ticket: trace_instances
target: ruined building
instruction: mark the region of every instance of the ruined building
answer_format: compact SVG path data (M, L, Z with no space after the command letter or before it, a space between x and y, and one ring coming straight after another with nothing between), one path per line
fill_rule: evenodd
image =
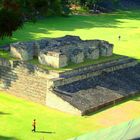
M20 42L11 44L9 49L12 57L19 59L8 60L0 57L0 88L7 91L8 93L37 102L62 111L78 115L84 115L90 113L110 104L114 104L119 101L127 97L132 96L140 92L140 66L136 60L134 59L123 56L118 58L99 63L82 66L74 69L70 69L65 71L60 71L56 69L58 68L67 67L71 63L81 63L88 59L93 60L91 61L97 60L103 56L107 57L111 57L113 53L113 45L106 41L100 40L82 40L76 36L67 36L59 38L38 40L39 41ZM30 60L35 59L33 58L37 58L40 65L49 65L57 70L49 70L30 63L29 59Z

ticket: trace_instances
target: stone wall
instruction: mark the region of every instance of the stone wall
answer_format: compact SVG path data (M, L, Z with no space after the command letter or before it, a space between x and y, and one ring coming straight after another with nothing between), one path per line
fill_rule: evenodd
M74 71L70 71L62 74L62 76L60 73L60 78L56 78L52 79L52 81L53 85L51 86L55 87L68 84L73 82L78 81L89 78L90 77L96 76L98 75L102 75L100 74L104 73L108 72L106 73L112 72L117 70L126 68L134 66L138 63L135 59L127 59L123 58L125 59L116 60L108 62L102 64L92 65L88 67L86 67L80 68Z
M97 59L101 56L111 56L113 53L113 44L110 44L109 42L102 40L82 40L77 36L65 36L65 37L50 39L45 39L36 41L24 42L19 42L11 44L10 47L11 56L25 61L33 59L35 56L38 57L40 63L43 64L51 66L55 68L59 68L64 67L68 65L67 61L75 63L80 63L84 61L86 59ZM51 51L51 55L50 57L50 53ZM57 59L56 60L56 61L53 60ZM49 57L49 61L48 59ZM59 60L59 64L58 62Z
M54 74L49 71L41 69L36 66L27 63L22 61L11 61L4 59L0 58L0 88L5 90L11 94L28 99L29 100L37 102L60 110L65 112L74 114L78 115L82 115L86 112L81 111L81 109L76 106L72 104L74 102L69 102L71 91L70 93L65 91L60 94L57 93L62 92L57 89L57 87L64 85L66 85L72 83L72 84L76 81L80 81L84 79L84 81L89 78L95 76L125 68L134 66L138 63L135 59L125 58L127 57L108 62L100 64L83 67L76 69L75 70L62 73L59 74L61 75ZM77 105L80 105L81 101L84 100L86 103L86 99L85 99L80 100L79 93L77 94L77 98L73 98L77 101ZM90 107L88 108L90 109L86 108L86 111L90 112L90 111L95 109L94 107ZM84 90L81 94L86 93ZM65 97L61 95L66 95L66 98L62 98ZM73 90L76 85L72 88ZM105 91L107 91L106 88ZM58 78L53 78L56 77ZM134 78L133 76L132 79ZM54 89L56 88L57 90Z
M52 108L58 109L64 112L69 113L76 115L82 115L82 112L80 110L73 106L68 102L64 100L55 94L53 90L52 92L51 90L47 92L47 94L46 105Z
M90 72L94 70L98 70L99 68L104 67L110 65L116 65L117 63L121 63L121 64L125 62L130 58L126 57L121 57L121 58L113 60L108 61L104 63L93 64L85 66L80 67L75 69L62 72L58 72L53 70L49 71L53 74L55 74L60 75L57 77L63 78L67 78L71 77L75 75L80 75L84 73Z

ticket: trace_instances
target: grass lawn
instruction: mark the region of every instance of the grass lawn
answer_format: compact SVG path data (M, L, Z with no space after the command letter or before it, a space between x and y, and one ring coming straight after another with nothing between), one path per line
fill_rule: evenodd
M77 136L87 132L97 130L101 128L107 127L118 124L125 121L140 117L140 102L139 98L136 98L108 109L102 111L92 115L91 116L81 117L74 116L67 114L45 107L41 105L30 102L5 94L4 95L1 91L0 96L0 140L39 140L44 137L47 140L65 140L68 138ZM45 20L40 21L34 24L32 23L26 23L22 29L15 32L11 39L7 38L3 40L0 40L0 45L8 44L8 43L12 42L30 40L38 39L48 37L58 37L63 36L67 34L74 35L79 35L83 39L103 39L115 44L114 54L116 54L129 56L135 58L140 59L140 17L139 15L140 11L123 11L111 14L106 14L91 16L72 16L68 18L61 17L49 18ZM37 118L38 131L52 132L56 133L31 133L31 126L33 118ZM118 36L121 35L121 39L122 40L118 41Z
M3 40L0 40L0 45L8 44L9 43L13 42L30 40L39 39L47 37L51 38L54 37L58 37L63 36L68 34L71 35L77 35L81 37L83 39L102 39L107 40L115 45L114 53L128 56L140 59L140 45L139 47L140 41L140 10L135 10L137 11L122 11L115 13L90 16L72 16L67 18L65 17L51 17L36 23L26 23L22 29L15 32L12 38L7 38ZM118 36L121 35L121 41L118 41Z
M139 118L140 116L140 97L132 98L132 99L108 109L101 111L103 112L98 112L89 116L82 117L78 116L74 116L64 113L58 111L41 105L39 104L34 103L6 94L2 92L0 92L0 140L41 140L44 136L44 140L65 140L68 138L74 137L90 131L94 131L103 128L115 125L135 118ZM37 119L37 130L41 132L33 133L31 131L32 120L35 118Z

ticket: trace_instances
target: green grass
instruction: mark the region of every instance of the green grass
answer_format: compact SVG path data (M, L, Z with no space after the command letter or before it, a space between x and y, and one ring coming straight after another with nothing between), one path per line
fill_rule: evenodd
M87 132L97 130L101 128L107 127L121 123L136 118L140 117L140 98L133 99L124 103L102 111L87 117L78 117L63 113L46 107L41 105L29 102L2 93L0 96L0 139L5 140L12 140L12 137L16 138L19 140L39 140L43 137L48 140L64 140L68 138L77 136ZM83 39L103 39L115 44L114 53L121 55L129 56L140 60L140 17L139 15L140 11L122 11L115 13L109 14L105 14L93 16L72 16L68 18L61 17L49 18L45 20L40 21L34 24L32 23L26 23L22 29L15 32L11 39L7 38L3 40L0 40L0 45L7 44L13 42L30 40L39 39L47 37L51 38L63 36L67 34L74 35L79 35ZM31 123L34 118L38 119L37 120L38 130L43 131L52 132L56 132L51 134L47 133L31 133ZM120 41L118 41L118 34L122 37ZM5 56L8 54L4 54Z
M6 51L0 51L0 57L3 58L7 59L11 59L11 58L10 54Z
M22 29L15 32L12 38L5 38L4 40L0 40L0 45L7 44L13 42L31 40L37 39L36 40L47 37L50 38L63 36L68 34L73 35L77 35L81 37L83 39L102 39L107 40L115 45L114 53L128 56L140 59L140 46L139 48L140 40L140 19L140 15L139 17L140 10L136 10L138 11L122 11L110 14L106 14L90 16L72 16L67 18L65 17L55 17L51 18L51 17L36 23L26 23ZM121 35L122 38L121 41L118 41L118 35Z
M13 96L11 96L2 92L0 92L0 139L3 140L39 140L44 137L44 140L66 140L66 139L80 135L90 131L90 132L93 131L119 124L123 122L128 121L135 118L139 118L140 116L140 98L139 96L134 98L132 98L126 102L119 104L111 108L102 111L92 115L83 117L70 115L38 104L23 100ZM54 132L52 133L33 133L31 132L32 126L32 121L35 117L37 120L37 131ZM129 109L127 108L132 108L133 106L133 109Z
M103 56L96 60L86 59L84 62L77 64L70 62L69 65L63 68L54 68L46 65L42 65L39 63L37 58L33 58L35 59L29 61L29 63L39 66L41 68L49 70L54 70L58 72L62 72L75 69L81 67L89 65L97 64L110 61L111 60L119 59L120 58L124 56L114 54L114 55L107 57L103 57Z
M0 51L0 58L4 58L8 60L19 60L17 58L13 58L10 54L9 52L5 51Z

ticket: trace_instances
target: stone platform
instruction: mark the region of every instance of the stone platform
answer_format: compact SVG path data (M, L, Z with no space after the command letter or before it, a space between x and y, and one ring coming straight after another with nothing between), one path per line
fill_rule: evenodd
M8 60L4 58L0 58L0 89L5 90L9 93L32 101L40 103L59 110L65 112L78 115L84 115L90 113L99 109L109 104L115 104L115 102L140 92L140 64L138 64L137 60L124 56L113 55L113 44L111 44L107 41L101 40L82 40L76 36L65 36L65 37L50 39L46 39L35 41L14 43L10 45L9 49L7 49L15 59ZM67 66L71 63L75 63L77 65L83 61L88 62L85 60L91 60L96 63L87 63L86 65L82 65L82 64L75 68L71 67L72 69L61 71L59 71L59 68ZM30 60L34 61L34 57L37 58L37 63L32 64ZM46 69L49 65L56 69ZM102 58L97 60L97 64L94 60L98 58Z
M109 73L105 73L98 76L94 76L90 78L68 84L66 85L60 86L55 89L54 90L56 95L60 97L64 100L68 102L73 106L81 111L82 115L96 111L101 108L105 106L110 104L114 104L115 102L120 100L126 97L134 95L139 92L140 92L140 64L133 67L126 68L124 69Z
M84 115L95 111L109 104L113 104L117 101L121 100L126 97L128 97L137 93L140 92L140 64L134 59L126 57L123 57L118 59L97 64L89 65L72 70L61 72L51 71L42 69L34 65L21 61L9 61L2 58L0 60L0 89L5 90L9 93L26 99L46 105L68 113L79 115Z

